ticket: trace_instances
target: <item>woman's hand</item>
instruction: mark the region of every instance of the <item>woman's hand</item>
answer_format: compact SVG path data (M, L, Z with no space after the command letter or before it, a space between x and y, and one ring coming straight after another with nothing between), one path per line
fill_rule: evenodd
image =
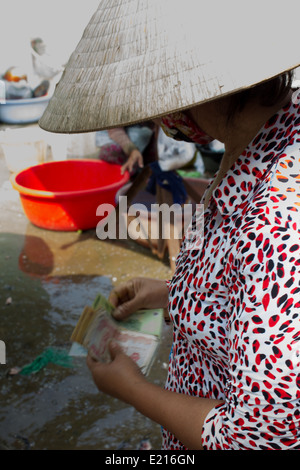
M136 164L139 168L143 168L143 157L139 150L137 149L133 149L135 150L132 150L126 162L122 167L121 170L121 174L124 174L126 170L127 171L132 172Z
M110 303L116 308L112 315L118 320L122 320L125 319L133 313L140 309L168 308L168 296L169 294L168 287L165 281L149 278L142 278L138 277L116 287L111 292L109 298Z
M111 359L111 363L105 363L99 362L92 358L92 356L88 355L87 360L87 364L92 374L93 379L98 389L104 393L114 397L129 404L133 395L134 389L141 383L146 381L136 363L129 357L123 353L121 347L116 343L112 341L109 345Z
M123 353L119 345L110 343L111 363L103 363L95 361L90 355L87 359L87 364L92 374L95 384L99 390L128 404L133 406L138 411L155 422L161 425L172 433L189 449L201 449L201 436L204 422L208 413L216 406L224 403L223 401L187 395L166 390L157 385L150 382L142 375L136 363Z

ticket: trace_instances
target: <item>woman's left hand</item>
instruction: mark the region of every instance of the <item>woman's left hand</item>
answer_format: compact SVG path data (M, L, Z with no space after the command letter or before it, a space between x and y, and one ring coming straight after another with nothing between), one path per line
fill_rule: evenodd
M98 362L89 355L87 358L87 364L92 374L93 379L98 389L103 392L127 403L129 403L132 398L135 387L142 382L147 382L136 363L122 351L121 347L116 342L111 342L109 347L111 358L111 363L106 363Z

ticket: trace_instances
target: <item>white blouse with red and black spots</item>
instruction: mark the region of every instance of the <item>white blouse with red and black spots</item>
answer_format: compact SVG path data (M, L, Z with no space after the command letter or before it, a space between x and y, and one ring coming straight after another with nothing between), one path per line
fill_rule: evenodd
M300 213L300 107L292 102L269 120L230 169L214 192L205 215L204 233L200 250L187 250L184 244L177 260L175 274L169 284L169 312L174 325L173 341L166 388L172 391L202 397L225 400L224 404L214 407L206 418L202 434L202 444L205 449L300 449ZM186 448L171 434L163 429L163 449L182 449Z

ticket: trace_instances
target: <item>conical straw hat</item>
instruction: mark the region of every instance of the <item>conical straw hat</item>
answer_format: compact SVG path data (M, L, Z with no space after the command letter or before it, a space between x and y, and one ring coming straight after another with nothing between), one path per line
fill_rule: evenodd
M296 67L300 64L299 0L288 0L281 2L269 0L101 0L98 8L88 24L76 49L71 56L64 73L48 106L40 121L40 126L46 130L59 133L78 133L123 126L171 113L254 85Z

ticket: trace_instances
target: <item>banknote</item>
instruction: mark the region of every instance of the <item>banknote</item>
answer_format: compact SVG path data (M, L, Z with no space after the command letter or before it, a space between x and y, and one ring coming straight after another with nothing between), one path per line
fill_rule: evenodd
M122 322L117 322L111 315L113 308L108 304L106 299L98 296L92 307L85 307L71 336L71 341L81 345L97 360L104 362L110 362L109 344L111 340L116 341L121 347L124 353L133 359L137 364L145 375L149 372L158 346L161 333L161 325L163 317L163 311L159 309L157 310L148 310L136 312L128 321Z

